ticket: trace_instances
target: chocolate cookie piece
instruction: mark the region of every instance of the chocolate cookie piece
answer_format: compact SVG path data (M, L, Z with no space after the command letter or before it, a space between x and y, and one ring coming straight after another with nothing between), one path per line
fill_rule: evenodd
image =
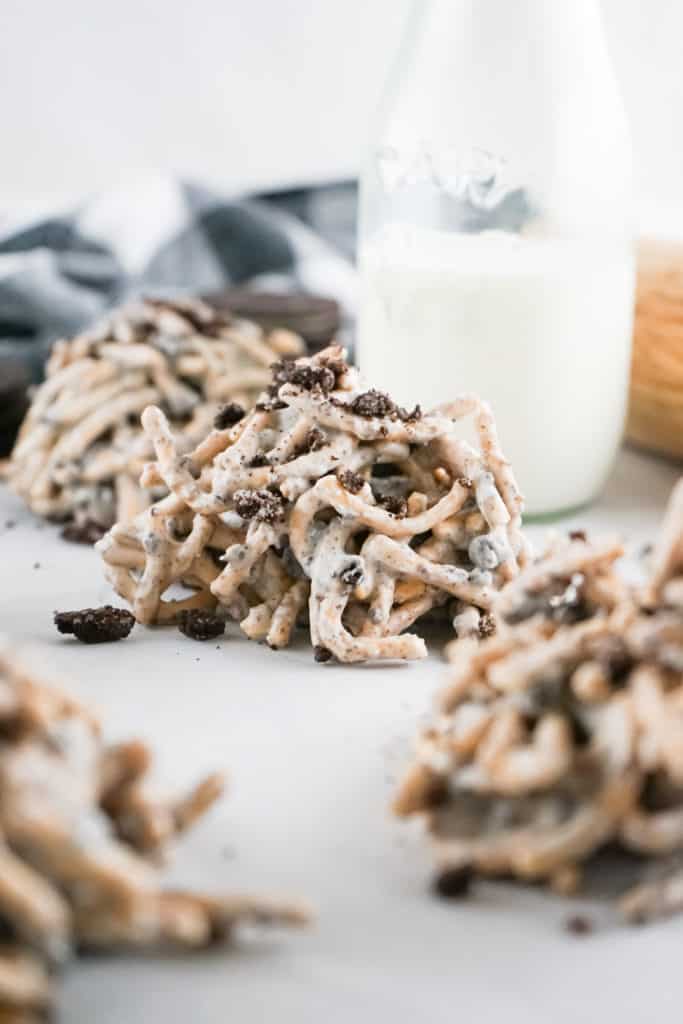
M397 405L386 393L374 389L370 389L354 398L348 407L353 414L366 418L386 417L392 420L399 420L405 422L412 422L420 419L422 414L419 404L410 412Z
M340 361L334 361L322 362L316 365L302 365L293 360L284 359L272 366L273 376L273 382L268 391L273 398L277 397L279 389L283 384L292 384L307 391L329 393L337 387L340 376L345 372L345 364Z
M72 634L83 643L92 644L117 641L127 637L135 624L135 618L129 611L107 605L96 609L84 609L79 611L55 612L54 621L59 632L63 634Z
M245 415L245 411L243 407L234 401L221 407L215 417L214 422L214 427L218 430L222 430L226 429L240 421Z
M433 881L433 893L443 899L449 900L464 899L469 893L473 879L473 872L470 866L447 868L437 875Z
M564 923L565 930L570 934L577 936L585 936L590 934L594 931L595 927L594 923L592 919L584 915L577 914L567 918Z
M79 521L76 520L65 524L61 532L61 537L69 542L92 546L104 536L107 531L107 527L102 525L92 518L86 518L85 520Z
M366 481L362 475L349 470L343 470L338 473L339 481L346 491L354 495L358 494L362 489Z
M225 620L221 618L212 612L200 609L184 610L179 617L178 628L188 638L198 641L206 641L223 635L225 631Z
M293 294L283 294L267 292L258 292L245 288L228 288L222 291L208 295L204 299L215 308L256 322L265 330L284 327L296 332L304 338L310 351L315 352L329 344L339 330L341 323L340 306L334 299L301 293Z
M280 521L284 518L285 504L283 497L278 493L268 490L251 491L247 490L241 490L236 492L234 496L235 508L239 516L246 520L254 519L267 523L274 523Z
M404 518L407 514L408 508L406 499L400 496L388 495L378 499L378 504L388 512L398 518Z

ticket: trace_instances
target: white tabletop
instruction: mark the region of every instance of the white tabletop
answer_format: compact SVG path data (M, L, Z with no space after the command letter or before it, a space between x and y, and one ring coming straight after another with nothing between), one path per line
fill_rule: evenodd
M72 967L63 983L62 1018L70 1024L185 1024L340 1023L471 1023L481 1015L494 1024L545 1024L669 1022L680 1016L677 973L683 924L679 919L638 930L617 927L603 908L590 908L600 927L589 939L567 936L562 923L575 906L537 891L481 884L467 903L443 904L430 897L428 853L414 827L392 820L387 807L417 727L444 675L437 651L427 662L404 666L350 667L316 665L305 645L277 654L234 633L218 643L195 644L175 630L135 629L128 641L91 648L56 634L51 612L114 601L94 551L62 542L55 527L37 523L7 491L0 491L0 629L14 638L61 683L99 708L112 738L141 735L158 751L158 777L171 784L189 784L204 772L225 767L232 782L227 796L180 846L170 876L186 884L302 897L316 909L319 920L308 933L247 936L234 950L182 957L87 959ZM618 531L636 547L653 537L677 468L632 452L623 453L601 502L570 522L593 531Z

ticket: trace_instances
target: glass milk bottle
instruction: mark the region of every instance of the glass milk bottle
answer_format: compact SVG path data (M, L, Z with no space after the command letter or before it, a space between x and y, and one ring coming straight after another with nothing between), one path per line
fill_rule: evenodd
M384 100L362 181L359 256L362 284L358 353L362 374L404 404L431 407L464 391L475 391L492 404L504 448L515 469L530 515L546 515L579 507L596 496L608 473L622 435L627 393L634 296L631 153L627 125L607 50L597 0L418 0Z

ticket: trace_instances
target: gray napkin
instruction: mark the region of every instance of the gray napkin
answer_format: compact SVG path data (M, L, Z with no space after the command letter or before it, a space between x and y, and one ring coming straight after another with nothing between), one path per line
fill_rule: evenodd
M140 294L212 293L228 285L243 284L276 291L305 291L325 294L337 299L349 315L354 305L355 273L348 261L296 218L257 198L228 199L201 187L161 176L150 176L125 184L66 213L12 223L0 222L0 352L17 353L38 378L50 345L58 337L74 334L112 306Z

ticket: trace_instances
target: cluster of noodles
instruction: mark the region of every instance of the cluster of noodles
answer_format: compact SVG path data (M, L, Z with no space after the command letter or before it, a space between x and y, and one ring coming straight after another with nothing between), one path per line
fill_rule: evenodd
M153 453L138 423L143 408L152 403L162 406L181 436L184 450L190 450L207 433L222 403L235 403L249 410L270 378L269 365L284 355L300 355L304 348L300 339L289 331L276 330L266 334L255 324L218 312L197 299L168 301L148 299L120 308L96 326L69 340L57 341L47 365L45 382L38 388L22 426L7 472L9 483L37 515L64 521L89 521L107 529L116 521L129 519L149 503L138 484L140 470Z
M211 775L185 797L171 802L152 798L144 782L152 755L140 741L107 746L95 719L70 697L38 681L5 646L0 651L0 897L0 1020L29 1022L40 1019L55 999L51 973L76 949L138 948L165 945L196 949L225 938L242 921L301 924L306 913L298 906L239 896L223 897L162 889L157 860L172 839L189 828L222 791L222 778Z
M415 659L427 654L423 639L404 630L436 608L449 612L459 636L487 634L494 626L488 613L497 587L516 576L527 555L521 532L521 500L509 465L501 453L491 412L481 400L467 394L429 413L401 409L383 393L365 388L339 348L332 347L309 359L285 360L275 366L269 391L251 414L227 429L214 429L190 454L180 450L163 412L154 406L143 413L142 423L157 456L141 475L145 487L162 486L170 493L131 522L117 524L99 544L109 580L143 624L173 621L186 609L209 608L236 619L248 636L278 648L286 646L296 623L308 620L311 642L320 660ZM476 448L460 438L461 420L473 418L480 446ZM193 592L177 599L168 590L180 582Z
M615 842L643 857L642 880L623 895L619 908L628 919L639 921L683 907L683 875L678 868L653 880L649 874L654 864L669 864L683 853L683 481L671 499L649 586L643 591L627 586L614 568L622 550L618 543L590 543L581 535L557 544L502 591L496 604L499 625L496 636L479 645L466 642L452 646L448 685L440 699L440 716L419 738L416 758L397 794L395 809L401 815L422 814L426 819L439 871L545 880L561 892L578 888L583 869L604 845Z

